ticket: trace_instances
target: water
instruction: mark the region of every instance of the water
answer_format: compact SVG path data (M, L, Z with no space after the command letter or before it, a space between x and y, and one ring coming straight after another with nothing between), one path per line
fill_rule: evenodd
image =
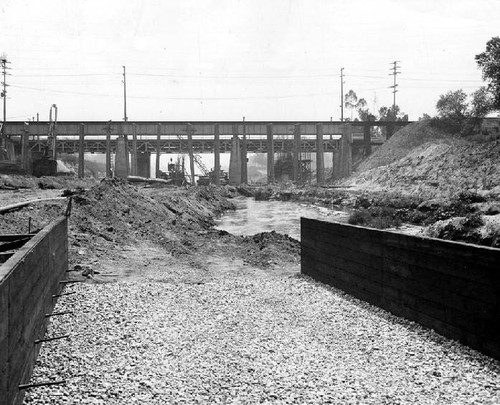
M319 207L308 204L302 204L290 202L272 201L256 201L252 198L238 198L233 201L237 208L235 211L229 211L216 221L216 227L236 235L253 235L257 233L275 231L279 233L286 234L300 241L300 217L304 217L328 221L346 222L347 213L340 211L334 211L327 208Z

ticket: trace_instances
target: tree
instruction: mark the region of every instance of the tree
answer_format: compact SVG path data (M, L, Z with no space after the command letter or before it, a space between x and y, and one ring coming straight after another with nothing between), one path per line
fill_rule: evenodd
M492 109L500 109L500 37L493 37L487 42L485 51L475 56L476 63L482 70L483 79L489 82L488 87L488 91L492 94L493 102Z
M480 119L484 117L493 110L494 101L493 96L489 90L483 86L471 94L471 104L470 115L474 118Z
M441 96L436 104L436 109L440 118L461 122L465 119L468 111L467 101L467 95L462 89L454 91L451 91Z
M350 109L351 113L351 121L353 118L353 112L354 110L358 110L366 107L366 102L363 98L359 99L358 98L355 92L351 89L344 97L344 103L346 108Z
M368 108L364 107L358 109L358 115L360 120L363 121L376 121L376 116L370 112Z
M379 120L382 121L408 121L408 115L401 112L399 107L400 106L396 105L395 106L387 107L381 107L379 110Z

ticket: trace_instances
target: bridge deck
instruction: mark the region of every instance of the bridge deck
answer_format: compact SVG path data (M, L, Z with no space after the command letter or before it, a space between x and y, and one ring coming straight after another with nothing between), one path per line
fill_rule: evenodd
M69 153L78 153L81 134L83 137L84 151L94 153L105 153L108 139L111 150L116 150L116 140L120 134L127 134L130 145L133 133L137 139L137 150L144 152L155 152L159 149L163 153L188 153L187 132L189 127L192 131L193 149L196 153L213 153L214 149L216 130L219 135L221 152L229 152L231 148L231 138L235 133L241 137L245 133L247 141L247 149L249 153L267 152L268 128L272 133L274 151L292 151L296 128L300 131L300 151L311 152L316 151L317 125L323 126L324 152L334 151L343 131L344 124L335 121L315 122L287 122L281 121L272 123L247 121L203 122L194 121L190 122L110 122L100 121L86 122L64 121L57 123L56 131L58 152ZM8 136L16 138L26 131L30 137L30 149L41 150L46 145L49 122L30 122L28 126L23 122L10 122L5 124L4 133ZM397 127L406 125L410 122L385 122L351 122L354 144L362 145L368 142L366 135L371 127ZM384 143L382 139L370 136L369 141L371 145Z

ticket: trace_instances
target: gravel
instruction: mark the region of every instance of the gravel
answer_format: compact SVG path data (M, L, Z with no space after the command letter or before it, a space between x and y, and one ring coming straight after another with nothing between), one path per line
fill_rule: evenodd
M77 293L59 299L55 311L73 310L73 313L52 318L47 336L70 332L71 338L43 344L32 378L32 382L65 379L67 384L27 390L25 404L166 404L221 403L242 404L265 403L292 404L317 403L408 404L500 404L500 363L430 331L298 274L275 273L251 269L220 273L180 266L167 258L135 278L104 284L76 284L66 288Z

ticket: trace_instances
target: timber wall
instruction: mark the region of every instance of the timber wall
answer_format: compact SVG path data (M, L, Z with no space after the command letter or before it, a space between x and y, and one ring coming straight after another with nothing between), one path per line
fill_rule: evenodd
M21 404L25 391L17 389L19 385L29 382L40 344L34 344L35 340L43 338L46 327L46 321L45 314L52 312L55 301L51 296L60 291L59 282L68 268L67 217L61 217L50 224L37 234L8 260L0 266L0 405Z
M301 245L302 249L301 272L340 289L360 299L433 329L444 336L457 340L490 356L500 359L500 249L484 247L429 238L425 238L343 224L325 222L301 218Z

